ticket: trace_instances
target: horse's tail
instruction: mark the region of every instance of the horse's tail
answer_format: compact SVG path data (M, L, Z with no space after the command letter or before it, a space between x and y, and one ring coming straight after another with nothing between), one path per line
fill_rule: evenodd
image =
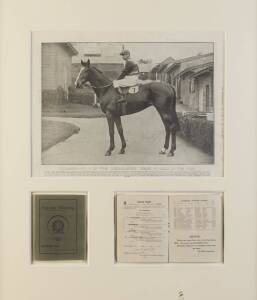
M175 130L179 130L180 128L180 126L178 118L176 111L176 92L175 88L171 85L170 84L171 90L171 92L169 97L170 99L171 109L172 125L175 127L172 127L177 129Z

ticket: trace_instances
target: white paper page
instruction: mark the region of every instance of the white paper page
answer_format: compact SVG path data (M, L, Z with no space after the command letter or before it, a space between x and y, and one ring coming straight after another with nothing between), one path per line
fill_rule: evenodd
M116 238L117 262L122 263L163 263L168 262L168 195L127 195L117 195L116 206Z
M207 193L200 193L198 194L192 193L186 194L173 194L170 198L170 239L169 256L171 262L223 262L223 213L222 194L220 193L213 194Z

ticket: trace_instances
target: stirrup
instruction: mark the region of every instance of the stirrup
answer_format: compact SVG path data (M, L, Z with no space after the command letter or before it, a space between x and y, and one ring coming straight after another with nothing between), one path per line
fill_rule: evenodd
M126 102L125 97L123 95L122 97L118 99L116 103L119 103Z

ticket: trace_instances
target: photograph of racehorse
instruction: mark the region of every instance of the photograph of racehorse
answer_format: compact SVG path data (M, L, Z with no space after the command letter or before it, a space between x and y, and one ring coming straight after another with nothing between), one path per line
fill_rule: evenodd
M163 170L166 166L211 165L215 164L215 115L214 80L215 75L214 44L210 42L136 42L42 42L40 46L41 123L40 155L38 159L43 166L82 166L88 168L111 166L131 168L139 166L160 166Z

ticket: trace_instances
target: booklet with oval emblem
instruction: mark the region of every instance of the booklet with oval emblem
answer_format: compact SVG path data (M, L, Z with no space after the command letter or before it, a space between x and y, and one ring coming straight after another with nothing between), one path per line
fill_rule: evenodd
M78 195L66 194L62 195L58 194L33 194L32 199L33 218L32 222L33 226L32 250L33 260L86 260L86 240L85 236L86 232L86 222L85 218L86 204L86 195Z

